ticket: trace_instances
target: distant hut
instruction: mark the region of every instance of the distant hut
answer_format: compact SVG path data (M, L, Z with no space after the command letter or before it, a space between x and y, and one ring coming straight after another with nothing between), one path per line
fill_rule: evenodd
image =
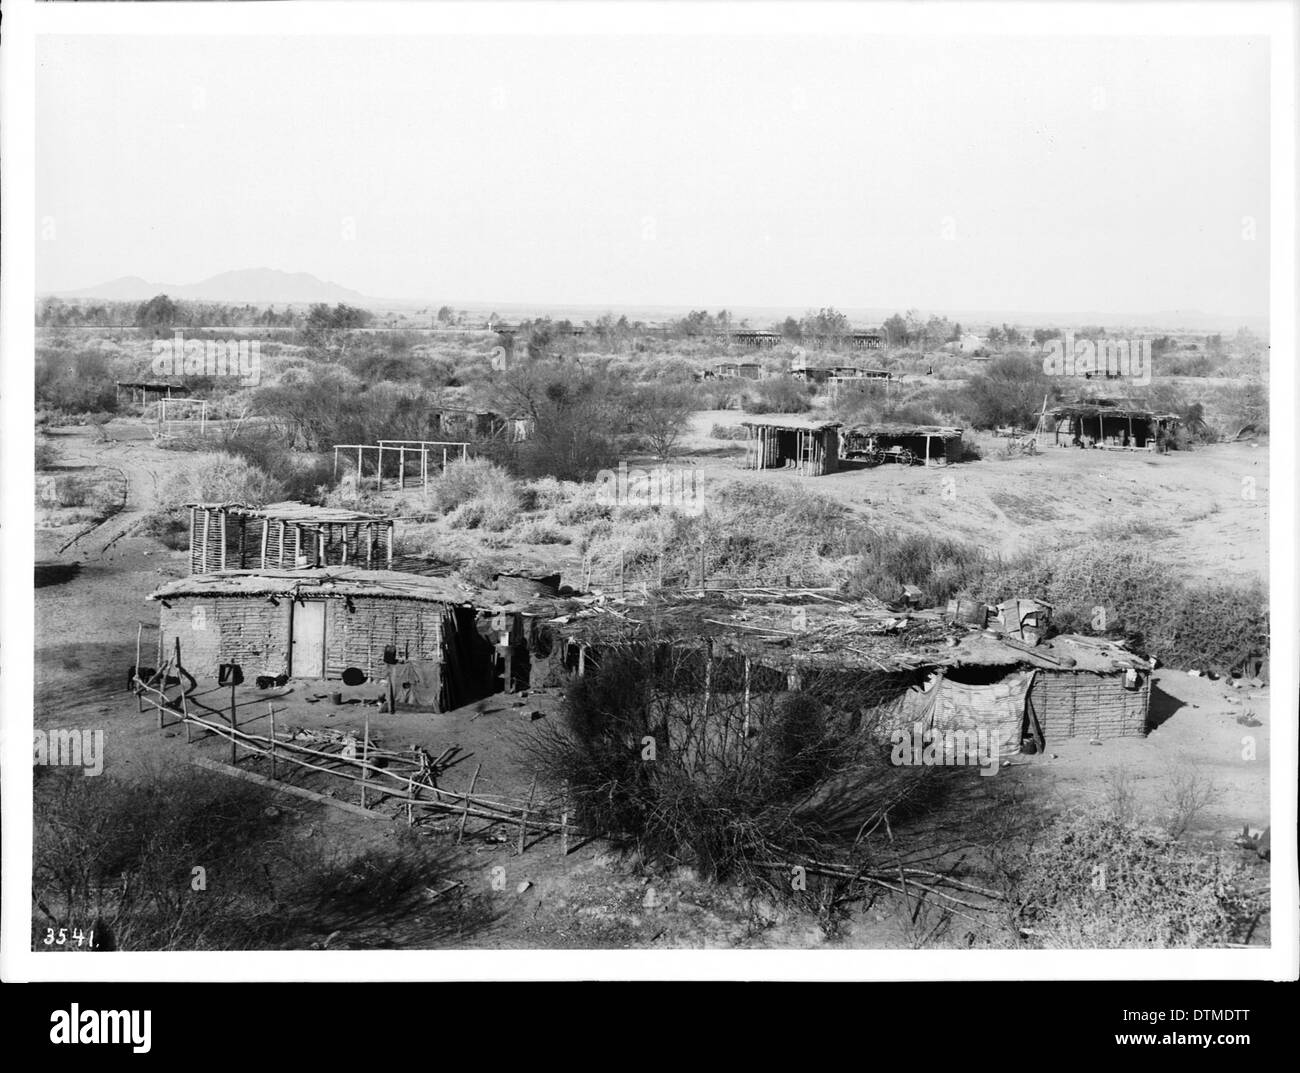
M792 468L804 476L816 476L836 472L839 459L838 422L818 422L792 417L767 419L752 419L741 423L748 433L746 462L747 468Z
M1158 412L1137 404L1116 400L1094 399L1061 404L1046 412L1044 432L1051 432L1055 445L1089 447L1111 450L1160 450L1167 442L1181 423L1177 414Z
M876 463L891 459L909 464L944 465L960 461L963 454L963 429L955 427L896 424L859 425L849 430L841 439L841 456L848 460Z

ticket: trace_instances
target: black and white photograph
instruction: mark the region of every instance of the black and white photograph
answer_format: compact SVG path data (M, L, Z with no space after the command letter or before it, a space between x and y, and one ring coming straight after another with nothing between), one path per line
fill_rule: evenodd
M274 953L258 979L349 979L345 955L366 954L369 978L948 979L1192 976L1293 980L1296 967L1295 4L318 4L33 4L5 19L5 129L5 955L12 979L238 979L249 971L195 955Z

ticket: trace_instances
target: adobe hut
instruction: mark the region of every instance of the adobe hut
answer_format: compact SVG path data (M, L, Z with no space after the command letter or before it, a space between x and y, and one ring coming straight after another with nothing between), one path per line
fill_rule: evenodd
M551 622L553 658L571 672L582 673L612 647L632 645L667 646L690 655L700 666L683 677L720 692L766 693L799 690L813 695L884 738L893 730L988 731L1002 754L1081 736L1098 739L1141 736L1148 730L1151 662L1111 640L1064 634L1035 645L1018 640L1024 630L974 630L945 621L936 611L898 613L834 599L818 593L775 595L755 592L702 599L649 601L608 614L599 605L588 605Z
M1101 399L1079 401L1060 405L1047 412L1043 432L1051 431L1056 446L1073 446L1117 450L1160 450L1180 424L1179 415L1158 412L1133 404Z
M358 668L371 680L393 676L417 707L444 712L493 691L493 645L478 632L475 609L458 586L444 579L349 568L282 571L229 571L190 576L164 584L148 598L160 604L160 650L169 654L179 639L182 665L194 676L216 678L221 664L239 664L245 678L287 676L300 679L339 679L347 668Z
M363 566L368 569L390 569L393 556L393 519L349 510L313 506L291 501L256 507L238 503L190 503L190 570L193 575L229 569L313 569L329 566Z
M740 423L748 432L746 462L746 468L792 468L807 477L834 473L838 469L839 451L838 422L821 423L794 417L768 419L753 419Z

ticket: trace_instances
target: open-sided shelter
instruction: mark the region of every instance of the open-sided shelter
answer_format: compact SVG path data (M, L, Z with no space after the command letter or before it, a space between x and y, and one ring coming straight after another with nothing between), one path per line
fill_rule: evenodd
M791 468L808 477L836 472L839 456L838 422L818 422L796 417L781 417L770 419L751 419L741 423L748 433L746 461L747 468Z
M393 559L393 519L346 509L321 507L290 501L260 506L232 503L190 503L190 570L194 575L229 569L313 569L329 566L358 566L370 569L388 569Z
M1134 403L1117 400L1093 399L1061 404L1047 412L1043 431L1052 433L1054 445L1093 447L1111 450L1159 450L1181 422L1177 414L1158 412Z

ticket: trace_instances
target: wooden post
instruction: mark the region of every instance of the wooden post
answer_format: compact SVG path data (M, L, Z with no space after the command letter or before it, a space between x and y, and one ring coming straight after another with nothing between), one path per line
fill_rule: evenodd
M273 702L268 701L268 712L270 720L270 730L271 746L270 750L271 766L271 776L274 780L276 776L276 730L275 711Z
M166 679L166 673L160 662L161 680L159 684L160 698L158 721L159 730L163 728L164 722ZM174 640L174 661L177 672L177 676L179 681L181 665L180 640L178 635ZM182 699L184 696L184 689L182 685Z
M334 454L333 476L337 481L339 460L339 447L335 446L333 450Z
M139 621L138 626L136 648L136 655L133 674L136 680L132 682L132 687L137 696L138 708L138 712L143 712L143 697L138 682L140 674L141 643L142 639L143 623Z
M399 490L404 490L405 468L405 445L399 447Z
M382 492L382 480L383 446L381 443L377 448L378 452L377 479L377 491Z
M569 851L569 843L568 820L569 815L568 798L568 784L567 780L562 784L561 799L562 803L560 836L561 840L561 857L567 856Z
M368 715L364 722L362 752L362 765L360 777L360 803L362 808L366 808L366 782L368 771L368 750L369 744L368 721Z
M445 473L446 467L447 469L448 457L447 449L445 446L443 449L443 472Z
M391 520L386 527L387 557L387 565L391 569L393 557L393 525Z
M526 836L528 815L532 808L536 787L536 778L534 774L530 787L528 802L521 815L520 827L518 845L518 852L521 856L525 851Z
M469 788L464 797L464 807L459 824L457 838L457 844L462 843L470 804L470 798L474 791L481 767L481 762L476 768L471 780Z
M748 740L750 729L751 695L751 662L749 657L745 657L743 663L743 733L745 740Z
M230 722L232 732L231 739L231 765L236 764L237 760L236 752L237 748L235 733L237 726L236 693L236 687L233 675L231 679Z
M703 718L707 726L711 704L713 659L713 649L711 641L706 641L706 656L703 701Z

